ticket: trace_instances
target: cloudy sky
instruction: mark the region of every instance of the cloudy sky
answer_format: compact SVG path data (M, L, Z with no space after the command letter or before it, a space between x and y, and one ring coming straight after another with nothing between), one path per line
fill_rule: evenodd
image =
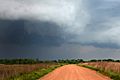
M0 54L0 58L30 58L51 59L58 59L79 58L88 59L99 58L97 59L106 58L110 58L119 59L120 57L120 1L118 0L10 0L0 0Z

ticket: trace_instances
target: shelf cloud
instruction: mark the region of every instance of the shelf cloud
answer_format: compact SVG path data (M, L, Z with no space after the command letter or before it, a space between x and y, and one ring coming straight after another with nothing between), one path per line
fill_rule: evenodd
M102 50L103 48L103 54L106 50L106 52L110 52L111 50L116 51L114 50L118 49L117 52L118 54L120 47L120 31L119 33L120 27L120 1L118 0L10 0L0 0L0 46L0 51L7 49L5 47L3 50L2 46L11 46L16 45L18 50L19 49L20 49L21 52L21 47L19 46L22 46L23 51L26 50L26 47L31 46L31 47L36 45L40 50L38 49L39 52L44 51L42 50L41 49L47 47L49 52L54 52L54 53L60 50L61 50L61 46L66 48L69 52L68 47L69 47L73 48L69 51L75 53L76 52L78 56L79 51L78 49L82 50L81 51L86 53L90 51L90 52L97 53L97 50ZM15 53L18 51L17 50L12 50L11 52ZM66 49L62 48L63 53L65 53ZM56 50L57 51L53 51L53 46ZM81 45L82 46L84 47L80 49ZM89 51L84 51L87 50ZM111 55L112 57L112 52Z
M81 30L82 32L82 28L84 28L88 22L90 17L87 11L87 8L85 6L83 1L81 0L75 0L77 1L71 0L72 1L66 0L59 0L61 1L55 0L50 0L52 1L46 0L16 0L18 1L14 0L10 0L12 1L6 0L0 0L0 3L2 3L0 6L0 18L3 19L16 20L20 19L31 20L35 20L42 21L51 22L55 23L59 25L65 29L67 30L65 31L75 32L78 28L80 32ZM74 29L71 29L72 28Z

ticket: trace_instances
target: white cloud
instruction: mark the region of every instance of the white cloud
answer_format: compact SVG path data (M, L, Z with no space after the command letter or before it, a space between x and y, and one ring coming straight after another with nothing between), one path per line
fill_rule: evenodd
M87 11L85 6L84 5L83 0L69 0L71 1L67 0L49 0L51 1L47 0L10 0L12 1L6 0L0 0L1 5L0 6L0 18L3 19L26 19L30 20L31 19L43 21L50 21L56 23L64 28L66 32L73 33L78 33L83 30L86 25L89 21L90 16L89 15Z
M107 22L103 23L104 27L108 28L104 31L101 31L101 32L98 36L97 38L102 42L111 42L117 44L119 44L120 46L120 18L110 18Z

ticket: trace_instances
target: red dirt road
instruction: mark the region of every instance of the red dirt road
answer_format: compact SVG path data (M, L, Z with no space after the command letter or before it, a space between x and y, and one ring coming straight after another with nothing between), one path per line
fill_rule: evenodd
M58 68L52 72L39 79L40 80L111 80L111 79L99 73L98 73L95 71L82 67L80 67L76 65L65 65L65 66Z

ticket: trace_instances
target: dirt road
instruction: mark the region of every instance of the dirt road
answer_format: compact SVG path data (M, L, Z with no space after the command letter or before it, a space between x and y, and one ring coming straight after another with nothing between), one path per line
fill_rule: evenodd
M102 75L103 74L98 73L95 71L82 67L80 67L76 65L66 65L62 67L61 67L46 75L40 79L38 80L112 80L107 77Z

